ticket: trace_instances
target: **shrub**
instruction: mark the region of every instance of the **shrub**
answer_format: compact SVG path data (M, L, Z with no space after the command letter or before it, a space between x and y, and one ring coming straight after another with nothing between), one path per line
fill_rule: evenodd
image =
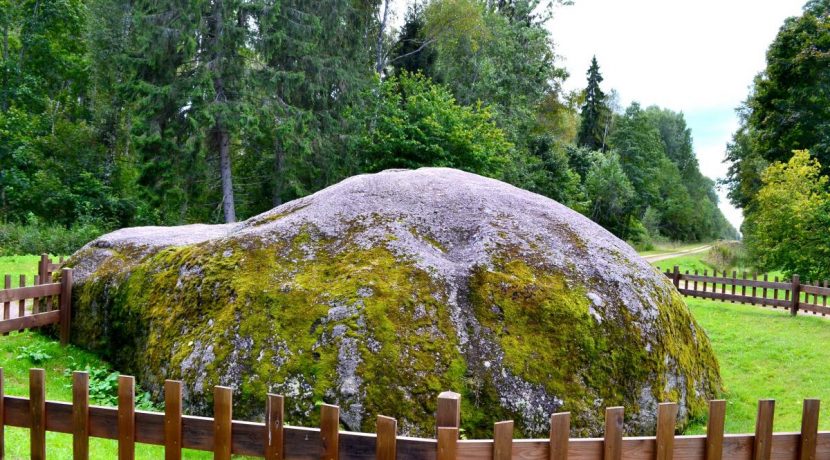
M81 223L75 224L68 228L57 224L48 224L42 223L35 218L31 218L27 224L8 223L0 224L0 256L48 253L55 254L71 254L88 242L96 238L108 230L104 225L93 223Z
M719 241L714 243L705 258L705 262L712 267L719 271L723 271L733 267L739 266L744 258L744 251L743 244L737 241Z

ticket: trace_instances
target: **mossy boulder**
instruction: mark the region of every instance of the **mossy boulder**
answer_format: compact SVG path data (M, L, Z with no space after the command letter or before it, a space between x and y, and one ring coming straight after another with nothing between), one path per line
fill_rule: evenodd
M289 421L298 424L315 424L316 402L339 404L346 429L372 431L376 413L396 417L404 434L432 435L437 393L449 389L463 394L462 420L469 437L487 435L494 420L513 419L524 436L544 435L551 412L571 411L575 436L601 433L605 406L625 405L627 433L653 433L657 402L674 400L680 404L680 425L704 412L706 401L720 390L719 370L708 340L671 284L624 243L588 219L554 201L498 181L450 169L428 168L357 176L236 225L126 228L104 236L83 247L68 263L76 268L72 341L105 356L160 398L164 379L184 380L187 411L210 414L214 384L233 387L236 417L261 418L266 392L285 394Z

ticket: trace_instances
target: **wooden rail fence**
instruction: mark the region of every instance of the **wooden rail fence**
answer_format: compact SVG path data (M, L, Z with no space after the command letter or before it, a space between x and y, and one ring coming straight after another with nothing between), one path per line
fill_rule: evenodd
M71 269L61 267L63 260L56 264L45 254L41 256L38 266L38 275L34 276L33 285L27 286L26 275L20 275L18 287L11 289L11 275L4 275L4 289L0 290L0 303L2 307L0 314L0 333L7 335L11 332L60 323L60 341L65 346L69 340L71 313L71 298L73 278ZM52 273L57 270L61 270L61 280L56 283L52 283Z
M827 279L822 283L815 281L802 283L798 275L793 275L790 280L781 280L776 276L771 281L765 273L760 280L756 273L750 278L745 271L740 278L735 270L730 275L725 270L719 275L714 269L711 275L707 269L701 275L696 269L692 274L687 270L682 274L677 265L663 272L673 283L680 293L687 296L787 309L794 315L801 311L824 316L830 314L830 306L827 305L830 292Z
M320 405L320 427L316 428L286 426L284 419L284 397L267 394L264 423L237 421L232 418L232 388L214 387L214 418L182 416L182 382L167 380L164 387L165 411L161 413L135 410L134 378L127 376L119 377L118 408L89 406L89 378L85 372L73 373L73 403L46 401L44 370L30 369L29 398L2 395L2 371L0 367L0 459L4 453L3 425L29 429L32 459L45 459L47 450L45 435L47 431L72 434L74 459L89 459L89 437L118 440L118 459L133 459L136 443L163 445L166 460L181 459L183 448L213 452L216 459L229 459L233 453L275 460L296 459L350 460L365 459L396 460L509 460L513 458L557 460L819 460L830 460L830 432L818 432L820 400L810 399L803 401L801 433L773 433L774 400L759 400L755 434L724 435L726 404L723 400L710 401L707 435L675 436L678 408L675 403L662 403L657 407L656 436L623 437L624 412L622 407L608 407L606 411L604 438L570 439L570 413L558 413L551 416L549 437L544 439L514 439L514 426L512 420L494 424L494 439L460 441L461 401L457 393L441 392L437 402L435 439L405 437L397 435L397 423L394 418L378 416L375 434L339 431L339 407L326 404Z

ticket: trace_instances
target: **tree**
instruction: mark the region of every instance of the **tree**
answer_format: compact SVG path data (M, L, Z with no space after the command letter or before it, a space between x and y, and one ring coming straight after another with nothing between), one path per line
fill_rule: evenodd
M635 191L625 174L619 158L615 153L610 152L593 165L589 171L585 180L586 193L591 202L588 217L619 237L626 239L629 235L633 209L632 204Z
M752 258L762 269L782 269L788 274L797 273L810 279L823 279L830 275L830 239L826 230L830 221L830 195L827 191L828 177L823 175L820 163L804 150L794 152L788 162L774 162L762 174L762 185L757 194L755 211L747 217L746 242Z
M787 19L767 51L765 70L755 78L753 88L746 102L739 110L742 122L740 127L728 149L727 156L730 167L726 182L731 200L736 206L746 208L748 213L752 212L752 200L761 186L760 173L768 164L777 161L786 162L796 149L807 149L824 167L823 174L828 174L830 165L830 0L811 0L805 6L802 16Z
M508 156L511 146L504 134L492 121L492 111L480 104L472 107L460 106L446 88L433 82L421 75L404 73L399 76L389 78L381 84L381 95L375 107L370 107L367 112L357 115L365 127L366 134L360 137L354 147L356 155L362 155L367 171L377 171L389 168L415 168L423 166L439 166L456 168L493 177L499 176Z
M585 147L592 150L606 150L607 121L610 114L605 102L606 97L599 86L603 79L600 73L599 67L595 55L587 72L588 80L584 101L581 110L581 122L577 138L577 144L581 147Z

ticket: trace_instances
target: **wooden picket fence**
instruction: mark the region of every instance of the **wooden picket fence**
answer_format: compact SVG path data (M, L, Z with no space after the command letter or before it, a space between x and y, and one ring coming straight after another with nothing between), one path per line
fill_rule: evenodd
M771 281L765 273L760 279L756 273L750 279L745 271L740 278L734 270L730 276L725 270L719 276L716 270L710 275L708 269L701 274L696 270L690 274L688 269L682 274L677 265L672 268L662 271L673 283L679 292L686 296L786 309L794 316L800 311L825 316L830 314L830 306L827 305L830 292L827 279L822 283L815 281L802 283L798 275L793 275L790 280L781 280L776 276Z
M11 275L4 275L4 289L0 291L0 303L2 307L0 314L0 333L7 335L11 332L40 327L60 322L60 336L61 344L66 345L69 340L71 313L71 301L73 278L72 269L62 268L63 258L56 264L44 253L38 265L38 275L34 276L33 285L27 286L26 275L19 275L19 287L11 289ZM61 281L56 283L51 282L53 272L61 269Z
M375 434L339 431L339 407L326 404L320 406L320 428L288 427L284 421L284 397L267 394L264 423L237 421L232 418L232 388L214 387L214 418L182 416L182 382L167 380L164 387L165 409L162 413L135 410L135 384L132 376L119 377L118 408L89 406L89 376L83 372L73 373L73 402L45 401L45 378L43 369L30 369L29 398L2 395L3 374L0 367L0 459L4 453L3 425L30 429L31 459L45 459L47 450L46 431L72 434L74 459L89 459L89 437L118 440L118 459L134 459L136 443L163 445L166 459L181 459L183 448L213 452L216 459L229 459L233 453L274 460L295 459L353 460L364 459L397 460L508 460L513 459L584 460L758 460L830 460L830 432L818 432L820 400L804 400L801 433L773 433L774 400L759 400L755 434L724 435L726 404L723 400L710 401L707 435L675 436L678 408L675 403L663 403L657 407L656 436L624 437L624 412L622 407L606 408L604 438L570 439L570 413L558 413L551 416L549 437L544 439L514 439L514 426L512 420L494 424L494 439L460 441L461 402L459 394L445 391L437 397L436 439L404 437L397 434L397 420L379 415Z

